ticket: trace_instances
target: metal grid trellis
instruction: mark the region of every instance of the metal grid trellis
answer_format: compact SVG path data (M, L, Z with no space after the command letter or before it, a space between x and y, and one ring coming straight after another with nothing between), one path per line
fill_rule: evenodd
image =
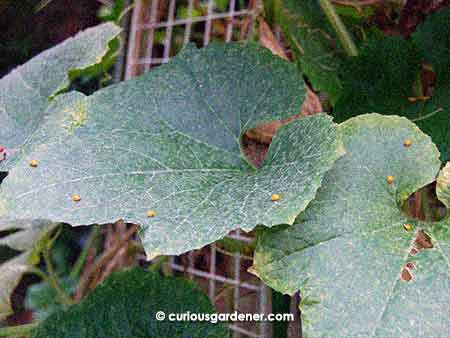
M249 39L252 35L257 9L257 0L136 0L130 24L125 71L125 80L138 75L155 66L165 63L181 49L183 45L193 42L200 46L205 46L212 40L228 41ZM210 298L216 305L219 312L229 313L235 311L244 312L271 313L271 290L246 270L252 263L251 254L244 254L239 250L228 250L219 244L213 244L204 248L170 259L169 267L175 273L183 273L196 281L207 291ZM231 324L232 338L254 337L263 338L271 338L271 326L263 322L256 323L240 322ZM241 243L244 247L252 242L252 236L240 230L236 230L228 235L228 239ZM231 299L231 302L222 301L224 298ZM204 260L198 264L199 257Z

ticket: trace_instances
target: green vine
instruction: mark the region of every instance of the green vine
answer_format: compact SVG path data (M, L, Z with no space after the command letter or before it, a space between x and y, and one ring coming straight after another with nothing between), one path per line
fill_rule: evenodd
M348 31L341 19L337 13L334 7L329 0L319 0L320 5L337 34L337 35L341 42L344 49L349 56L358 56L358 50L355 44L351 35Z

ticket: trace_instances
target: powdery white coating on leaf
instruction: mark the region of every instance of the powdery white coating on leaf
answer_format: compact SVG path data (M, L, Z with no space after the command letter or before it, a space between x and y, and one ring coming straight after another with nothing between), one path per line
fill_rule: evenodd
M268 229L259 240L253 270L272 287L281 292L290 293L301 290L304 337L416 337L447 336L450 325L450 287L449 248L450 238L448 220L437 224L420 224L406 218L399 207L411 193L434 180L440 167L439 154L431 139L405 118L372 114L355 117L339 126L346 153L325 176L316 198L298 218L293 226ZM419 250L415 255L410 254L420 228L431 238L433 248ZM408 282L401 280L401 271L409 261L415 268L411 270L412 279ZM403 226L406 222L413 225L413 231L405 231ZM390 186L386 181L387 174L396 178ZM411 147L404 147L404 139L411 139Z
M100 91L89 97L76 93L59 96L46 113L48 117L21 150L17 164L9 173L0 189L0 210L5 210L4 217L13 218L51 219L76 225L113 222L120 218L143 225L140 238L149 257L159 254L178 254L216 241L237 227L249 231L259 224L270 226L292 222L313 198L324 174L339 156L337 130L329 115L320 114L294 121L281 128L274 139L261 168L257 170L250 166L241 151L240 138L249 129L261 123L276 119L283 119L298 113L305 93L304 84L294 65L274 56L268 51L254 44L213 44L207 48L199 50L190 46L169 63L140 77ZM36 169L29 166L30 159L40 160ZM273 193L281 195L279 202L270 200ZM147 217L148 210L155 210L155 217ZM78 203L71 200L74 195L80 196Z
M101 25L88 29L67 40L53 48L38 55L23 65L15 69L0 80L0 119L2 126L0 130L0 143L7 151L11 160L14 153L27 139L36 128L43 118L51 96L66 88L70 84L69 72L78 71L100 63L109 50L108 43L120 33L120 28L111 23L106 23ZM10 160L0 164L0 170L7 169L13 165Z
M440 201L444 203L444 205L448 208L450 208L450 162L447 162L447 163L443 169L442 169L437 178L437 182L436 191L438 197Z

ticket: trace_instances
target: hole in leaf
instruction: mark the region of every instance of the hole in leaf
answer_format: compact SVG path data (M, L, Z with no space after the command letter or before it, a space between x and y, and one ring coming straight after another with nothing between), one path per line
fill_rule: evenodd
M259 168L269 148L269 144L265 144L258 141L248 136L248 132L247 134L243 135L242 142L242 148L245 155L250 162L254 165Z
M418 230L416 234L416 236L413 243L415 249L419 251L427 249L430 249L434 247L430 237L422 230Z
M8 236L23 230L24 229L21 229L12 227L9 229L5 229L7 230L0 231L0 239Z
M401 279L406 282L408 282L412 280L413 278L413 276L409 269L407 267L403 267L401 271Z
M436 191L436 181L426 186L409 196L409 197L402 206L402 210L407 214L408 218L422 220L420 221L434 222L438 221L444 218L447 212L445 205L437 198Z
M0 172L0 184L1 184L3 180L7 177L8 173L9 172Z
M407 269L412 270L416 268L415 264L411 262L407 262L405 266Z
M320 97L307 87L306 96L299 113L283 120L277 120L261 124L256 127L249 130L244 135L241 142L244 153L251 163L260 168L260 166L274 135L275 135L279 127L292 121L302 116L312 115L323 111L322 105L326 98Z

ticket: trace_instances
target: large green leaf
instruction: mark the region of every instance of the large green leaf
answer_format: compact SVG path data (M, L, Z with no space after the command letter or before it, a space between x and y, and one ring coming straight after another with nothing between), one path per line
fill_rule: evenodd
M200 51L191 45L169 63L140 77L100 91L89 97L76 93L58 96L46 113L48 117L22 147L16 164L2 184L0 194L0 216L14 219L23 218L57 220L75 225L112 222L120 218L143 225L142 240L148 254L177 254L203 246L223 237L230 231L238 227L248 231L260 223L269 226L292 222L314 196L324 174L333 164L339 153L335 126L328 115L320 114L294 121L281 128L275 137L260 169L253 168L242 153L240 139L245 132L260 123L289 117L298 113L305 93L304 84L294 65L274 56L271 52L253 44L215 44ZM37 168L30 167L29 162L33 159L40 161ZM270 199L272 194L280 195L281 199L275 202ZM80 195L81 201L73 202L72 195ZM156 217L146 217L149 210L156 212Z
M3 235L0 238L0 301L0 319L12 313L11 301L10 297L12 293L17 286L24 274L31 271L32 266L39 262L39 255L49 235L55 228L57 224L41 221L24 221L11 223L0 221L0 233Z
M109 50L108 43L118 35L121 30L110 22L80 33L57 46L38 55L25 64L17 68L0 80L0 118L2 127L0 129L0 145L7 150L9 159L13 158L15 153L28 138L45 116L46 108L48 106L50 97L65 89L70 83L70 79L78 74L83 70L100 63ZM0 170L10 165L6 162L0 165Z
M124 337L143 338L182 338L186 337L205 338L221 338L228 337L228 333L223 324L214 324L207 321L169 321L169 313L180 314L184 313L207 314L214 313L214 309L206 295L191 281L175 278L164 278L155 273L145 271L139 268L131 270L114 273L104 283L98 287L82 302L69 308L66 312L59 312L52 315L41 324L32 335L36 338L114 338ZM157 311L163 311L166 315L166 319L162 321L155 320Z
M450 325L450 285L449 248L450 242L449 219L436 224L421 223L409 219L401 210L401 206L409 195L435 179L440 167L439 154L431 139L405 118L370 114L352 118L339 126L346 153L326 175L316 198L291 226L268 229L259 240L253 270L272 287L282 292L292 293L300 289L302 298L301 306L304 334L308 337L445 337ZM448 204L448 166L446 179L441 179L441 199ZM388 183L387 176L394 176L393 184ZM410 146L403 145L406 139L412 141Z

